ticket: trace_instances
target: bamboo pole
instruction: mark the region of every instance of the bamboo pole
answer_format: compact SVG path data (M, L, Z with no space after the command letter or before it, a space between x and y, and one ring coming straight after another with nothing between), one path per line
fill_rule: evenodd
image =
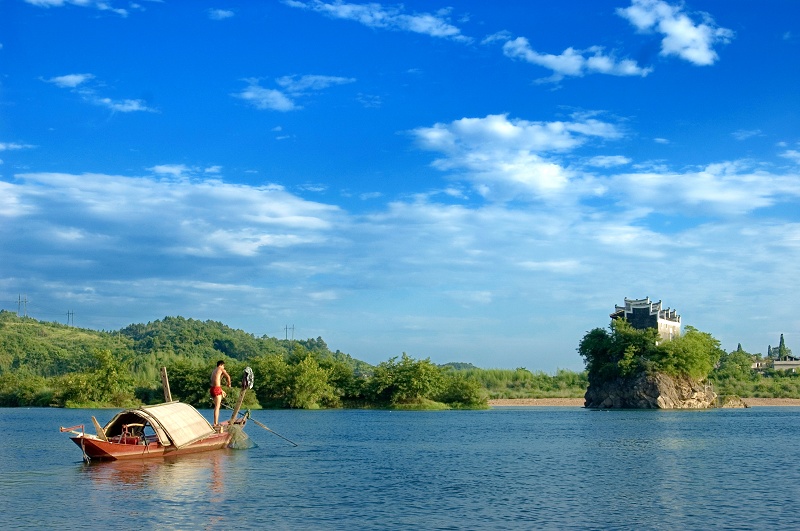
M230 424L234 422L239 412L245 396L247 388L243 386L241 392L237 401L230 420Z
M161 375L164 394L164 398L165 402L171 402L172 398L167 374L167 368L162 366L161 371Z

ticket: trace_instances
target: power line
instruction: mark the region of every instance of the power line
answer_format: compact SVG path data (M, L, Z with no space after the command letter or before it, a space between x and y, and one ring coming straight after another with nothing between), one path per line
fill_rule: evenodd
M27 317L27 301L28 303L27 294L23 299L22 295L18 295L18 304L17 315L19 318L22 309L24 313L24 317Z

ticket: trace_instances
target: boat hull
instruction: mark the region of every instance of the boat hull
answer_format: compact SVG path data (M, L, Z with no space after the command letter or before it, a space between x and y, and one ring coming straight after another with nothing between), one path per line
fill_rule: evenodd
M212 434L208 437L179 448L171 445L165 446L155 440L144 444L132 444L100 440L100 439L82 435L71 437L72 441L81 448L88 457L92 460L109 461L131 459L142 459L167 457L219 450L228 447L231 441L231 433L224 432Z

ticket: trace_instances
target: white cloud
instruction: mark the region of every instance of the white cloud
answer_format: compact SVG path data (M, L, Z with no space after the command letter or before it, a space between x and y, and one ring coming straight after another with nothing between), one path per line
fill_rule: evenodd
M25 144L13 142L0 142L0 151L11 151L16 150L29 149L35 147L35 146L29 144Z
M295 100L310 93L315 93L326 89L332 86L348 84L357 81L353 78L321 75L292 75L276 78L276 82L283 90L265 88L260 85L260 81L254 78L246 79L248 86L240 92L232 95L246 101L258 109L265 110L272 110L284 112L301 109Z
M338 215L338 208L303 200L276 186L251 187L224 183L218 180L188 179L181 178L193 169L181 164L166 164L149 169L161 178L140 178L95 174L35 173L16 175L21 184L9 187L16 204L15 211L32 215L38 211L42 217L34 224L39 228L51 226L50 234L84 231L84 245L120 246L120 252L129 253L127 246L137 245L143 253L149 247L172 256L254 256L271 248L287 248L325 240ZM81 220L68 221L68 210L78 207L82 213Z
M662 0L632 0L631 6L617 9L617 13L626 19L640 31L648 31L653 30L663 35L660 55L665 56L677 56L699 66L712 65L720 58L714 49L715 45L728 43L734 36L734 32L729 29L718 27L709 15L701 13L702 22L697 23L683 12L683 7L679 5L672 5Z
M591 47L586 50L576 50L571 47L558 55L540 53L532 49L528 40L524 37L519 37L508 41L503 46L503 53L508 57L522 60L552 70L554 75L546 80L553 81L558 81L567 76L574 76L581 77L587 74L596 73L619 76L636 76L645 77L651 72L652 68L641 68L635 61L628 59L619 61L612 55L605 54L603 48L598 46Z
M364 200L370 200L379 198L383 196L384 194L380 192L366 192L368 193L363 193L359 195L359 199Z
M208 15L211 20L223 20L234 17L235 15L234 11L223 9L208 9Z
M795 164L800 164L800 151L793 149L789 149L780 154L783 157L792 160Z
M145 111L150 112L157 112L151 108L142 100L124 99L126 100L113 100L104 96L103 98L96 98L92 99L93 103L107 108L113 111L126 113L131 112Z
M670 214L678 213L729 216L740 216L757 209L769 207L783 201L800 199L800 175L778 175L751 170L747 163L734 161L709 165L698 170L681 173L665 171L661 172L621 174L612 178L614 193L624 196L629 204L646 206L661 213Z
M109 2L102 0L25 0L25 2L35 6L47 8L56 7L61 7L67 5L72 5L80 7L91 7L103 11L109 11L114 13L123 17L127 17L128 11L123 8L116 8Z
M272 110L284 112L295 110L301 108L291 99L284 93L278 90L261 87L256 80L249 80L249 85L242 91L232 95L236 97L244 100L258 109L263 110Z
M89 84L96 77L91 74L66 74L68 75L58 76L43 80L62 88L67 88L72 92L81 96L83 100L95 105L101 106L111 110L111 111L124 113L146 111L147 112L157 112L156 110L148 106L144 100L138 99L131 99L115 100L111 98L98 95L97 89Z
M599 156L593 157L587 161L587 165L598 167L607 168L629 164L633 161L627 157L618 155L612 155L610 156Z
M427 13L419 13L407 14L401 4L394 7L384 6L378 3L356 4L340 1L329 3L318 0L305 1L293 0L288 0L284 2L290 6L315 11L336 18L356 21L368 27L374 28L413 32L439 38L445 38L463 42L471 42L472 39L462 34L459 28L450 23L448 19L449 10L441 10L435 14Z
M564 260L532 261L523 261L518 264L521 268L533 271L546 271L561 274L578 274L583 268L581 262L576 259L568 259Z
M484 197L497 200L506 200L517 197L536 197L551 196L565 189L574 173L560 162L559 155L579 147L592 139L611 140L620 138L623 134L615 125L586 117L570 122L534 122L523 120L509 120L508 115L490 115L483 118L464 118L447 124L439 123L431 127L415 129L413 133L422 148L441 153L442 157L433 162L435 168L451 172L473 183L474 188Z
M62 88L75 88L94 78L93 74L69 74L67 75L53 77L47 80L47 81L56 85Z
M744 140L755 137L763 135L762 131L758 129L752 130L747 130L741 129L732 133L732 136L738 140Z
M179 177L190 172L190 168L183 164L164 164L160 165L157 165L147 169L159 175L170 175L174 177Z
M352 83L356 81L354 78L349 78L333 76L317 75L307 75L299 76L294 75L290 76L283 76L276 79L276 83L290 93L298 95L308 92L317 92L328 88L332 86Z

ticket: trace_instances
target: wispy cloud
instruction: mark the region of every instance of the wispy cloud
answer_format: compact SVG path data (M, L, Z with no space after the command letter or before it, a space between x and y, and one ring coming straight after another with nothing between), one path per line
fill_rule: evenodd
M35 147L33 145L14 142L0 142L0 151L10 151L28 149Z
M160 248L162 252L174 256L254 256L272 248L283 248L323 241L327 232L334 226L339 211L336 207L305 201L284 191L282 187L271 185L256 187L226 184L216 179L210 180L181 164L167 164L151 168L156 178L89 174L40 173L17 175L20 185L14 187L10 195L29 212L40 208L55 229L67 220L62 218L72 206L79 205L83 213L80 219L65 224L84 235L81 245L122 246L119 250L125 254L135 251L128 245L135 245L137 253ZM149 243L134 234L148 234ZM184 179L190 173L194 178Z
M332 86L352 83L357 81L353 78L319 75L291 75L277 78L275 83L282 89L265 88L260 85L260 80L255 78L246 79L248 86L240 92L231 95L247 102L259 110L272 110L284 112L301 109L303 107L296 103L296 99L309 94L322 91Z
M723 162L681 172L667 171L633 173L616 175L611 180L612 193L625 200L628 205L645 205L654 211L669 215L681 214L696 215L739 216L760 209L769 207L784 201L796 201L800 196L800 175L784 174L775 174L754 170L750 163L739 161ZM667 203L662 199L666 197L671 198Z
M653 68L642 68L635 61L628 59L619 60L612 54L606 54L604 48L599 46L593 46L585 50L576 50L570 47L558 55L536 52L531 46L528 40L524 36L506 41L503 47L503 53L509 58L522 60L548 69L553 71L553 75L542 81L558 81L568 76L579 77L594 73L621 76L634 76L645 77L651 72Z
M305 75L301 76L293 75L288 76L283 76L276 79L276 83L282 87L290 94L297 95L324 90L332 86L352 83L356 81L354 78L348 78L335 76L315 75Z
M93 79L95 75L89 74L67 74L69 75L58 76L48 79L47 81L54 84L59 87L64 88L75 88Z
M796 149L790 149L785 151L780 154L781 156L790 160L797 164L800 164L800 152Z
M83 100L95 105L101 106L115 112L127 113L132 112L157 112L156 109L150 107L144 100L138 99L127 99L117 100L107 97L99 95L97 85L92 83L96 79L93 74L84 73L82 74L70 74L52 77L43 80L58 87L68 89L81 96Z
M300 107L282 91L276 89L272 89L261 87L258 79L247 79L248 86L240 92L232 95L245 101L258 109L265 110L272 110L284 112L299 109Z
M618 155L601 155L593 157L587 161L587 165L604 168L608 168L630 164L632 162L630 158Z
M728 43L735 36L732 30L717 26L711 16L706 13L698 13L696 17L701 18L702 22L697 22L685 13L682 5L672 5L662 0L632 0L631 6L617 9L617 13L626 19L640 31L654 31L663 35L660 54L664 56L677 56L696 65L703 66L715 64L719 57L714 49L716 45Z
M741 129L732 133L732 136L738 140L747 140L747 139L764 135L760 129L748 130Z
M235 12L231 10L221 9L208 9L207 13L211 20L224 20L235 16Z
M439 38L445 38L463 42L471 42L472 39L462 34L460 29L451 23L449 19L450 9L443 9L433 13L406 13L405 8L401 5L390 7L377 3L357 4L340 1L331 3L318 0L305 1L293 0L286 0L285 3L290 6L309 10L324 14L330 17L356 21L368 27L374 28L413 32Z
M67 5L72 5L82 7L90 7L102 11L106 11L114 13L123 17L128 17L129 11L123 8L114 7L111 2L104 0L25 0L26 3L36 6L45 8L60 7Z

